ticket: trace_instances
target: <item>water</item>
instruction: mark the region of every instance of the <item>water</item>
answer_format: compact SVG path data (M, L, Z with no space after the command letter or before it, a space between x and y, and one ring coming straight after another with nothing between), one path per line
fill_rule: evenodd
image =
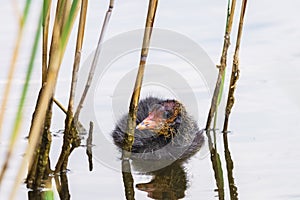
M300 56L298 40L300 33L300 23L297 10L300 2L291 0L285 3L272 2L272 10L268 1L263 0L258 2L248 2L240 56L241 75L236 92L236 100L230 120L230 128L231 132L228 136L229 148L234 165L233 175L239 199L300 199L299 187L300 183L300 161L299 140L300 96L298 92L300 88ZM84 146L76 149L70 157L68 179L68 186L71 199L82 199L88 196L92 199L125 199L124 188L120 171L120 155L113 145L109 136L117 119L127 110L128 102L127 93L114 92L113 88L118 87L118 79L130 80L135 68L138 64L139 52L133 51L115 60L103 78L94 81L96 85L104 84L95 88L95 116L98 121L99 128L105 137L101 140L95 136L93 171L89 173L87 159ZM175 2L166 0L159 2L155 26L177 32L194 41L203 48L213 62L218 64L223 38L226 1ZM155 73L148 77L149 82L143 91L143 96L150 94L166 97L184 98L186 94L193 94L197 104L185 101L188 111L198 120L200 128L204 126L210 102L210 90L205 81L206 77L198 77L188 63L174 54L152 50L147 61L153 66L166 66L172 68L183 77L182 81L192 85L192 89L187 92L186 87L151 84L151 78L158 77ZM217 199L216 182L209 152L207 148L202 150L183 166L188 186L184 192L184 199ZM14 78L12 92L6 114L0 148L1 164L9 142L9 137L25 74L30 52L38 12L31 12L17 64L17 72ZM28 99L25 106L24 117L20 139L12 161L0 191L0 199L7 199L26 144L23 138L27 136L31 118L40 84L40 59L37 59ZM106 37L107 41L115 36L144 26L148 2L136 1L116 3ZM17 17L10 1L3 1L0 9L2 26L0 35L1 53L0 94L2 94L17 31ZM94 49L107 7L106 3L91 1L89 9L87 27L82 60L86 60ZM66 106L70 76L76 34L73 32L61 70L55 97ZM217 133L217 143L223 170L225 198L229 200L229 189L227 178L223 138L221 134ZM64 114L55 107L52 127L53 133L63 128ZM53 138L53 145L51 151L53 169L61 148L62 135ZM154 176L133 173L134 184L148 183ZM28 195L25 185L21 185L17 197L19 199L26 199ZM135 199L147 199L148 193L135 188ZM172 83L177 80L165 73L161 78ZM232 35L233 40L229 54L231 59L236 31ZM55 199L60 199L53 180L54 193ZM40 3L35 1L33 10L39 10ZM131 91L133 83L129 83L124 89ZM82 119L86 124L90 119ZM142 34L136 40L141 41ZM236 22L232 30L237 28ZM117 107L112 106L119 102Z

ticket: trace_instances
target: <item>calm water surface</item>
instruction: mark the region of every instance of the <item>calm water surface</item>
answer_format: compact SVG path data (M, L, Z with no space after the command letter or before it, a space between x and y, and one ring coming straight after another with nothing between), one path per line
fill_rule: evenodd
M230 121L231 132L228 136L228 146L224 145L223 135L216 132L217 149L223 169L225 200L230 197L225 155L224 151L229 149L234 166L233 171L234 182L239 199L300 199L300 148L298 144L300 140L300 97L299 93L300 85L300 52L299 48L300 24L298 10L300 3L294 0L290 0L284 3L273 2L271 9L269 1L250 1L247 10L240 59L241 74L236 93L236 101ZM95 89L95 114L99 128L95 130L93 171L89 172L85 147L80 147L73 152L69 162L68 187L72 199L83 199L87 196L91 199L125 199L124 187L120 170L120 155L112 143L110 135L116 121L128 108L128 102L118 105L117 111L112 111L112 85L108 85L110 80L119 80L137 66L140 52L135 51L114 62L114 66L124 66L123 70L113 70L101 80L105 83ZM218 199L217 186L207 138L205 147L184 165L175 165L152 174L140 174L133 169L135 199L149 199L149 196L168 194L187 199ZM164 0L159 3L155 25L157 27L179 32L197 43L203 48L214 63L219 61L222 43L226 6L226 1L179 2ZM17 65L13 88L6 114L0 148L0 163L2 163L9 141L9 137L24 78L36 22L38 13L32 12L29 17ZM7 199L26 144L24 137L27 136L31 118L40 84L40 68L41 62L39 57L36 61L36 67L25 109L21 135L18 146L0 191L0 199ZM117 2L111 20L106 36L107 40L121 33L144 27L148 2L135 0L128 2ZM193 94L197 100L197 113L189 102L183 102L198 121L199 127L204 127L210 101L210 94L202 79L198 81L189 78L189 70L184 71L179 67L183 62L163 55L158 56L156 51L149 55L149 64L156 65L162 64L174 67L193 86ZM1 18L0 38L1 50L0 94L2 94L17 31L17 17L10 1L4 0L0 8ZM82 60L87 60L94 48L108 3L90 1L86 34ZM76 34L73 32L62 66L55 96L66 106L70 76ZM64 126L64 114L55 107L53 119L53 145L51 151L52 160L51 164L54 169L61 147L63 135L59 132ZM185 87L174 88L180 93L173 93L166 87L150 85L143 90L143 96L150 94L162 97L176 97L185 92ZM28 199L28 191L23 184L18 192L18 199ZM40 5L36 0L32 9L38 10ZM59 199L59 195L54 188L55 199ZM90 119L81 119L87 125ZM165 79L167 74L162 74L160 79ZM119 98L128 98L123 93ZM230 58L233 53L232 48L229 52ZM165 184L164 180L170 180L169 184ZM128 83L130 89L133 83ZM231 37L235 38L235 31ZM94 84L101 85L101 81ZM238 27L235 23L234 30ZM96 136L101 132L102 136Z

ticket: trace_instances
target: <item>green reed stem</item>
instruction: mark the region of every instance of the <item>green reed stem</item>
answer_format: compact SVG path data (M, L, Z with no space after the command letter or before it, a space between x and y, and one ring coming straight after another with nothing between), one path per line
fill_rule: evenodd
M26 23L30 7L31 3L31 0L26 0L25 6L24 8L23 17L21 18L20 25L22 27L24 27L25 23Z
M0 139L1 141L2 130L2 126L4 118L8 100L12 83L13 76L15 71L17 58L18 58L19 50L22 39L24 28L25 23L26 23L30 7L31 3L31 0L27 0L24 8L23 14L20 20L19 28L17 36L16 41L15 47L13 53L13 57L12 55L9 71L7 77L7 81L3 95L3 99L0 110ZM1 184L1 176L0 178L0 186Z
M38 27L36 31L34 42L28 66L24 85L23 86L21 97L19 103L18 108L14 122L13 130L11 134L10 142L6 155L2 170L0 176L0 186L10 161L11 156L12 156L17 139L18 138L21 125L23 116L23 110L26 99L27 94L32 73L34 66L34 62L36 55L37 50L40 37L41 27L40 25L42 20L42 16L41 14L38 23Z
M46 113L49 103L53 96L57 79L58 74L66 46L67 42L65 41L63 42L60 34L61 24L57 14L54 24L53 32L52 43L50 51L49 64L47 78L45 86L41 90L41 94L38 100L37 104L35 117L32 121L32 125L30 130L29 139L29 144L28 144L25 152L25 156L24 156L15 180L12 191L10 195L10 199L14 199L16 194L17 189L19 188L19 184L22 182L22 178L25 171L27 163L32 164L33 155L36 147L41 138L40 135L44 121L45 121ZM72 26L68 26L68 30L63 30L66 28L62 26L62 31L66 31L68 36L70 35L71 29ZM74 22L76 15L72 15L74 17L67 20ZM56 12L61 12L58 8ZM68 40L69 36L64 39ZM61 45L62 41L64 45Z

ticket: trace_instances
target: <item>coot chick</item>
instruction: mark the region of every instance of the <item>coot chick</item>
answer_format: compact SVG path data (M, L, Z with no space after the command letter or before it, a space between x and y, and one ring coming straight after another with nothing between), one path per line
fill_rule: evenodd
M188 114L182 103L176 100L170 99L165 100L153 97L148 97L139 102L136 121L137 125L134 137L134 142L132 148L132 159L140 159L149 161L153 160L157 160L161 161L166 160L185 160L196 153L200 148L204 141L203 130L200 131L195 121ZM124 144L124 139L127 126L127 116L125 114L117 124L112 134L114 142L121 150Z

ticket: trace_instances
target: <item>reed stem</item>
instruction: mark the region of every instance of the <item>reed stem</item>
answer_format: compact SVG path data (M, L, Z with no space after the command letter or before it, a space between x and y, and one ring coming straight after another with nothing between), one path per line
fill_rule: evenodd
M78 31L77 38L75 54L74 59L73 70L72 75L72 79L70 93L68 107L68 113L66 121L66 128L70 127L73 116L73 111L75 94L78 77L79 66L80 64L82 47L84 38L85 27L86 21L86 17L88 4L88 0L82 0L81 7L81 11L80 15Z
M42 13L39 18L38 25L36 32L33 46L30 59L28 66L24 85L23 86L21 97L19 103L13 128L11 135L9 146L5 157L3 166L0 175L0 187L7 169L9 165L10 160L15 148L16 142L18 138L22 122L23 114L23 110L27 94L29 87L29 81L30 81L34 66L34 62L37 51L38 44L40 36L40 32L41 30L40 25L42 18Z
M49 157L50 149L52 141L52 136L50 130L52 115L52 106L53 102L51 101L49 104L49 106L46 114L46 118L44 124L43 132L41 142L38 148L39 150L33 158L38 160L36 163L37 166L31 166L31 170L36 170L34 171L29 173L30 175L28 179L27 177L27 187L36 190L41 187L43 181L45 177L48 177L50 172L49 168L50 164L49 161Z
M236 0L233 0L231 4L231 8L228 16L227 19L225 34L224 38L223 47L222 53L220 61L220 65L216 65L219 70L219 71L215 88L210 108L206 125L206 130L209 130L210 128L211 123L212 119L215 115L217 109L218 103L218 99L220 99L222 85L222 81L224 84L225 68L226 70L227 60L227 54L230 43L230 37L235 8L236 2Z
M15 71L17 59L19 54L19 51L23 35L25 25L29 11L31 3L31 0L27 0L24 8L23 15L20 19L18 32L15 45L12 56L8 74L7 77L7 83L6 83L3 95L3 98L0 110L0 139L1 141L2 130L2 126L4 118L8 100L11 88L13 77ZM0 177L0 186L1 184L1 175Z
M35 152L33 162L29 169L26 181L27 187L33 189L37 189L40 185L42 180L46 173L49 173L49 170L46 170L46 167L50 164L48 163L49 159L49 154L51 143L51 135L50 130L52 114L52 101L48 107L46 119L44 125L44 129L40 131L42 132L42 140L37 151ZM47 0L43 3L43 11L42 24L43 32L42 55L42 88L46 84L47 72L47 64L48 60L47 56L48 46L48 35L50 15L50 11L51 1ZM39 95L40 97L40 92Z
M143 41L140 60L139 65L138 71L130 104L129 109L127 124L127 129L125 137L124 149L122 157L126 159L126 158L130 157L132 145L134 141L134 133L136 125L136 117L138 106L139 99L141 90L145 66L148 54L151 36L157 8L158 0L150 0L149 2L148 11L145 28Z
M102 44L104 36L106 32L112 12L114 5L114 0L110 0L109 8L108 9L106 13L105 17L100 34L96 50L91 66L89 73L89 75L86 83L85 88L83 92L78 106L77 107L74 117L75 124L78 121L79 115L82 108L87 94L94 76L95 70L98 63L99 58L102 48L101 44Z
M61 153L55 168L55 172L64 171L66 166L67 161L68 158L71 152L71 145L73 141L77 138L77 132L75 128L75 126L72 126L73 116L74 96L75 97L76 86L78 77L78 73L81 55L82 45L83 43L85 26L87 9L88 5L88 0L82 0L81 3L81 7L79 23L78 30L77 38L76 47L74 58L71 87L67 114L65 122L64 136L64 140ZM66 162L65 164L62 163Z
M238 30L237 38L235 48L235 52L233 58L233 62L231 76L227 101L226 107L224 124L223 129L223 131L225 134L228 130L228 125L229 117L234 103L235 97L234 99L234 94L236 87L237 81L239 78L240 71L239 66L239 55L240 45L242 34L244 19L246 9L247 1L248 0L243 0L241 9L239 25Z
M28 162L31 169L33 155L38 144L41 138L41 134L42 127L45 121L46 113L50 102L53 97L54 92L56 84L58 74L67 43L66 41L62 41L60 30L61 20L57 15L62 11L59 8L62 1L58 0L58 6L53 30L48 69L46 82L45 86L41 88L40 95L38 99L35 113L32 122L29 135L29 143L26 148L25 155L22 160L21 164L10 195L10 199L14 199L18 188L20 183L22 182L22 178L26 168ZM78 9L74 9L72 15L70 14L67 21L70 25L73 25L75 18ZM69 27L64 27L63 31L67 37L63 39L68 40L71 29L72 26L67 26ZM75 3L77 8L78 1L74 0L72 5L72 7ZM64 30L67 28L69 30Z
M43 19L42 23L43 31L43 35L42 54L42 84L44 84L46 80L47 74L48 64L47 66L48 60L48 43L49 27L50 13L50 9L52 1L53 0L45 0L43 4Z
M53 98L52 98L53 101L66 115L67 113L66 107L65 109L63 106L57 99Z

